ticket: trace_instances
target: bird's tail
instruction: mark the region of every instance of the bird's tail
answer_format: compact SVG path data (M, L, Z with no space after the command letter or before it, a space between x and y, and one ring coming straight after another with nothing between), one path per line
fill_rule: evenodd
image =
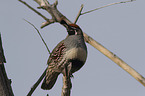
M46 77L45 77L41 86L42 89L46 90L50 90L54 85L56 81L58 76L60 73L52 71L51 72L47 72L46 75Z

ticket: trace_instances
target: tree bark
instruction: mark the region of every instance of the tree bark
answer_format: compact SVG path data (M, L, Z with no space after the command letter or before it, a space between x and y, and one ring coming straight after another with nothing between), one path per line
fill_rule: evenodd
M2 45L1 34L0 36L0 96L14 96L11 86L11 81L12 80L8 79L4 65L4 63L6 63L5 57L4 54Z

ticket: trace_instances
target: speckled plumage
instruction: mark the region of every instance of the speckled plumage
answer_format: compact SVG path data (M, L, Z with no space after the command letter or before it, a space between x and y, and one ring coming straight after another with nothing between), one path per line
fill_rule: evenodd
M78 25L72 24L70 25L66 25L69 26L67 30L69 35L63 40L55 47L50 55L50 56L47 63L48 63L48 67L47 69L46 76L42 84L41 88L44 89L48 90L52 88L56 81L59 74L62 73L63 75L65 74L64 71L65 66L71 66L69 73L70 75L75 72L79 70L84 64L86 60L87 56L87 49L82 32Z

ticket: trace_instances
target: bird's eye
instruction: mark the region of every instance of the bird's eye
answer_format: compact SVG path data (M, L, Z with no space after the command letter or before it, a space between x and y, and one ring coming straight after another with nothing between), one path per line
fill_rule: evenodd
M72 29L70 30L69 31L69 35L75 35L75 31Z

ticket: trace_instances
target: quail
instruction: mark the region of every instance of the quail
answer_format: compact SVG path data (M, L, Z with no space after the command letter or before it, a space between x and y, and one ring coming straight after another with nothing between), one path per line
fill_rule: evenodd
M41 86L42 89L46 90L50 90L54 85L56 81L59 74L62 73L64 76L65 74L65 67L68 66L67 68L69 76L73 75L71 74L79 70L84 64L86 60L87 56L87 48L84 39L83 33L81 29L78 25L74 24L68 24L64 21L60 23L67 28L68 36L57 45L53 50L49 57L48 62L47 60L48 67L46 73L46 75Z

